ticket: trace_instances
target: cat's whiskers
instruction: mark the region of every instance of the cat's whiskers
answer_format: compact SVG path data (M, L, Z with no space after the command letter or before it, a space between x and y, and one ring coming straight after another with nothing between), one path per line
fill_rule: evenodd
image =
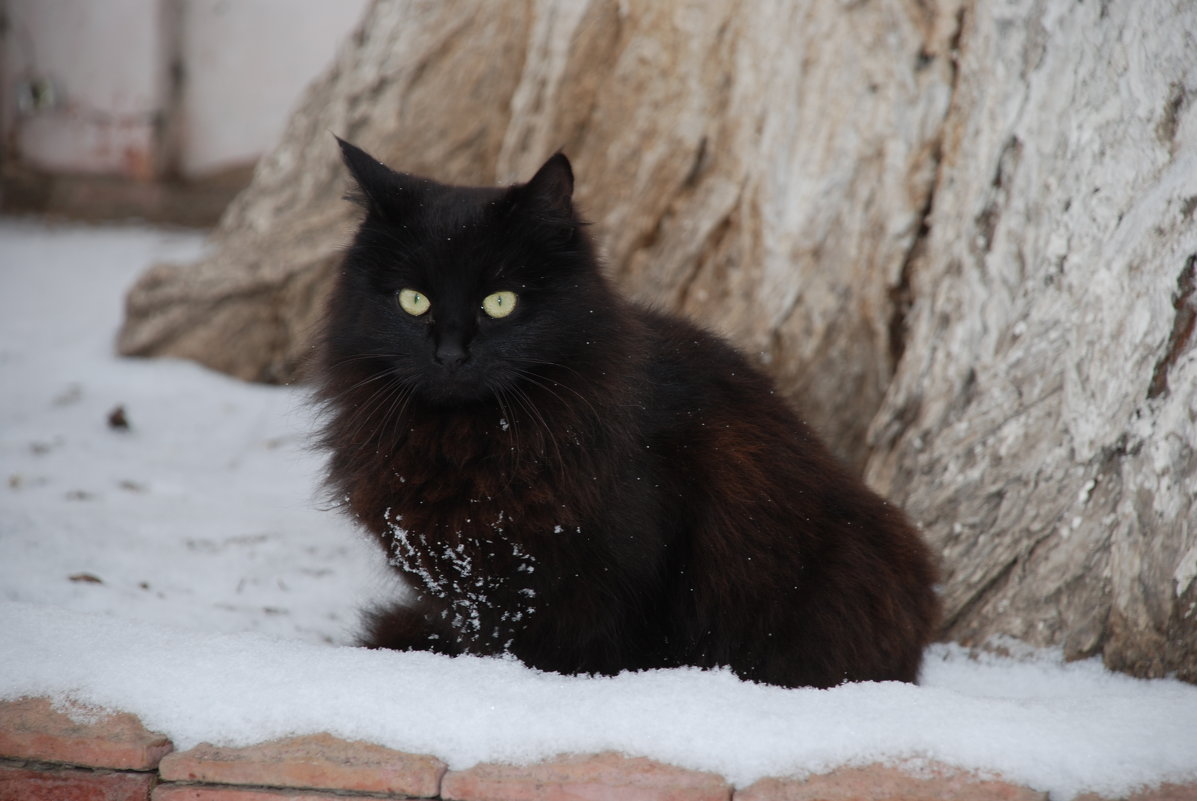
M348 431L349 441L356 444L363 444L358 440L364 428L374 423L373 416L376 410L401 391L401 385L396 382L389 381L375 390L364 402L356 405L345 421ZM366 440L380 436L381 428L375 425Z
M344 398L371 383L392 379L397 377L393 371L385 368L371 371L358 380L334 393L323 392L317 395L318 402L328 408L335 407ZM397 355L385 353L362 353L342 358L331 364L328 370L338 372L356 362L395 359Z
M511 404L505 389L500 386L491 386L490 388L494 393L502 414L511 433L512 444L511 451L513 455L507 460L508 468L505 482L502 487L503 492L510 490L515 477L520 471L522 452L517 411Z
M554 387L566 390L574 395L588 407L596 419L600 418L599 412L592 404L589 399L569 385L553 380L541 374L529 369L517 368L517 372L523 377L531 381L557 397L563 404L567 401L558 393L554 391ZM567 370L582 378L581 374L575 369L563 364L547 361L537 361L532 363L541 366L547 366Z
M509 387L513 397L528 414L531 421L543 430L542 444L539 450L542 457L548 457L547 450L543 443L551 444L559 465L564 462L563 455L553 428L546 419L544 415L525 390L517 386ZM523 377L537 384L535 379L527 375Z
M386 412L382 417L379 427L379 431L396 431L401 420L414 393L414 387L409 383L404 383L400 381L395 381L399 391L390 396L389 405ZM381 440L381 433L378 438Z
M383 432L390 430L388 426L396 405L402 399L404 408L412 393L410 382L391 373L384 373L380 375L384 382L381 386L377 387L363 402L356 406L346 421L346 426L352 426L349 435L350 441L357 442L363 428L371 423L376 413L390 404L387 414L375 426L368 439L381 439Z
M587 380L580 371L569 365L558 362L543 360L527 360L533 365L552 367L564 370L570 372L580 379Z
M378 372L369 375L363 378L334 394L328 395L321 398L321 402L325 405L331 407L350 394L371 383L389 379L395 377L387 372ZM351 360L347 358L339 364L344 364Z

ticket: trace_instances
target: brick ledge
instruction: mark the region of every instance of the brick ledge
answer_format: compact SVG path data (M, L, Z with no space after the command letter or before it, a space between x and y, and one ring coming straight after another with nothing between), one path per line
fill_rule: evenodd
M766 778L738 791L719 775L666 765L647 758L608 753L564 756L529 766L483 764L455 772L434 756L403 753L368 743L345 741L326 734L289 738L237 749L203 744L179 753L165 736L146 730L134 716L122 713L101 715L82 723L54 709L51 700L38 698L0 702L0 801L327 801L353 799L438 798L447 801L850 801L1046 801L1047 794L1014 784L943 766L931 766L915 775L881 764L841 769L803 779ZM1127 801L1197 801L1197 782L1184 785L1165 785L1129 796ZM1089 794L1076 801L1110 801Z

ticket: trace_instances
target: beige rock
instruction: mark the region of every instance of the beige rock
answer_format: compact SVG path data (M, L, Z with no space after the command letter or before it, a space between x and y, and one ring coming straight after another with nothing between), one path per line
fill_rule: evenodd
M1197 71L1192 54L1197 35L1197 5L1151 1L1130 7L1104 3L1016 2L970 6L961 36L959 70L925 248L909 269L911 308L905 354L873 425L868 480L905 504L944 556L947 635L971 644L1005 633L1041 645L1062 645L1070 658L1102 653L1107 664L1140 675L1197 679L1197 344L1192 334L1197 302L1197 113Z

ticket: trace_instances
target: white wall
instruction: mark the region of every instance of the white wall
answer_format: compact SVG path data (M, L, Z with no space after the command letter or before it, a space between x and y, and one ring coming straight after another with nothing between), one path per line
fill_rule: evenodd
M369 0L0 0L5 24L0 48L0 128L6 157L45 171L119 175L150 180L172 165L186 177L199 177L220 169L252 163L277 137L304 87L329 64L338 45L355 26ZM30 105L31 88L40 89L43 105Z
M351 31L364 11L366 0L185 0L183 7L183 61L186 71L181 112L181 164L184 174L194 175L253 160L281 134L289 113L309 81L331 62L336 48Z
M154 0L7 0L3 55L3 122L6 150L11 146L22 160L38 167L64 171L121 173L136 177L151 177L155 170L156 122L165 105L167 72L163 69L164 5ZM39 84L44 90L45 108L30 109L28 88Z

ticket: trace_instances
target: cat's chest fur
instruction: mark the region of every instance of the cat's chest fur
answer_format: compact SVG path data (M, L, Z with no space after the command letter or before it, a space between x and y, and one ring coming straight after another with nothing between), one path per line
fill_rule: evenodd
M600 517L601 489L612 481L609 471L593 459L594 449L584 433L567 428L551 436L536 428L537 418L526 411L497 409L491 415L442 413L411 415L394 441L361 450L355 472L361 479L346 486L345 501L354 514L384 544L391 565L402 572L427 606L478 652L511 651L517 638L536 624L538 613L559 600L569 580L613 558L582 522ZM578 476L587 475L593 491L581 492L574 484Z
M554 529L573 523L589 510L579 509L576 494L568 504L561 490L577 471L590 469L597 484L599 467L591 459L580 434L567 429L563 437L537 431L527 417L496 409L491 415L441 413L413 414L394 438L382 438L374 447L360 447L354 473L361 479L349 482L345 499L355 516L376 531L384 532L401 514L404 528L421 536L453 541L464 531L480 536L487 530L499 531L504 523L517 521L521 530ZM390 520L377 520L379 509L389 509Z

